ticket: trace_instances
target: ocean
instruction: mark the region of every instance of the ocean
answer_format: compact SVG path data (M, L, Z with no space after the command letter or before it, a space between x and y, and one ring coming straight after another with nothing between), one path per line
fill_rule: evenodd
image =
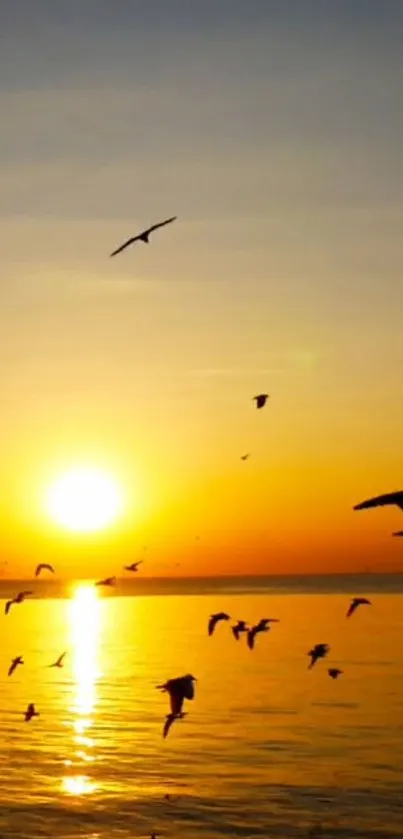
M403 577L372 575L335 577L223 578L216 580L148 580L139 575L105 594L85 581L68 584L1 581L0 718L1 736L0 839L46 837L57 839L111 839L151 836L184 839L227 837L385 839L403 836ZM185 718L174 723L166 740L162 740L162 728L168 708L167 696L155 689L164 680L190 672L197 678L195 699L187 703ZM244 638L236 642L227 623L218 625L212 638L206 634L209 614L221 610L251 623L268 616L280 619L269 632L258 636L254 651L248 649ZM319 642L330 644L329 656L308 670L308 649ZM4 614L4 601L22 588L32 588L34 595ZM345 614L352 595L368 596L373 605L360 607L348 621ZM24 710L33 701L40 716L25 723ZM8 678L10 660L22 654L25 662ZM329 678L326 670L333 665L345 671L336 682ZM66 650L63 669L49 667Z

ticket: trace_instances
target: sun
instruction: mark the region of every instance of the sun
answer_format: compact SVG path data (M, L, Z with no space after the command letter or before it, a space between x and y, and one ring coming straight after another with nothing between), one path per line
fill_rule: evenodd
M77 467L63 473L51 484L46 494L46 509L53 521L69 531L79 533L88 533L105 529L115 521L122 509L122 494L116 481L108 473L93 467Z

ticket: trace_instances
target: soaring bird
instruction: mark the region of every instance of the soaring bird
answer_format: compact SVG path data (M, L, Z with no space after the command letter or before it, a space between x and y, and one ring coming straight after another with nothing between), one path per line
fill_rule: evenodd
M242 461L246 461L250 457L250 453L247 453L243 455L242 454L241 459Z
M213 633L217 624L221 621L227 621L231 618L227 613L221 612L211 615L208 624L208 634L210 637Z
M126 570L132 572L137 572L139 565L144 561L140 560L138 561L133 563L127 566L124 566L124 570Z
M235 625L231 627L232 631L233 634L236 640L238 641L241 634L249 631L249 628L247 624L244 620L239 620Z
M266 632L270 630L270 622L278 622L278 620L269 618L270 619L263 618L255 625L248 630L247 637L247 643L250 650L254 649L255 637L259 632Z
M148 228L140 233L132 237L127 240L120 246L110 254L111 257L115 256L132 244L133 244L137 241L140 241L144 243L149 243L149 238L151 233L164 226L173 222L177 217L175 216L153 225Z
M371 498L366 500L354 506L353 510L359 510L381 506L394 505L398 506L403 511L403 491L396 491Z
M65 651L64 653L60 655L56 661L50 665L49 666L49 667L53 667L62 668L64 665L64 659L67 653Z
M311 661L307 669L312 669L312 668L318 659L323 658L327 655L330 650L329 645L321 643L316 645L307 653L311 657Z
M28 722L34 717L39 717L39 712L37 712L33 703L30 703L27 708L27 709L24 714L25 718L25 721Z
M22 656L19 656L12 659L12 661L8 671L8 676L11 676L14 671L18 666L19 665L23 665L24 663Z
M260 394L255 396L252 398L256 401L256 405L257 409L259 409L263 408L266 403L267 399L269 398L269 394Z
M347 618L351 616L356 610L360 605L372 605L370 601L368 599L360 597L355 597L357 598L353 598L350 605L346 615Z
M53 568L50 564L46 563L41 563L37 565L35 572L35 577L38 577L43 570L47 570L52 573L55 573Z
M6 602L5 607L5 614L7 615L10 610L12 605L22 603L26 597L33 594L33 592L31 591L20 591L16 596L16 597Z
M403 537L403 531L397 531L393 533L392 536L397 537Z
M176 719L183 718L184 714L182 710L183 704L185 698L191 700L194 698L194 683L196 680L194 676L189 673L184 676L168 680L166 683L157 686L158 689L169 694L170 706L170 713L167 715L163 730L163 734L164 740L167 735L171 726Z
M96 586L111 586L115 585L116 581L116 576L111 576L113 577L108 577L97 582L96 581Z
M343 674L343 671L341 669L335 668L329 668L328 670L328 674L331 678L335 680L336 679L341 675Z

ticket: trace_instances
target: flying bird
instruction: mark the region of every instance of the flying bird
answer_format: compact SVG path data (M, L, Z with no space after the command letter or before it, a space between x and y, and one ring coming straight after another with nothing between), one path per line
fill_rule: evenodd
M174 216L156 224L150 227L138 234L132 237L127 240L120 246L110 254L111 258L121 252L129 246L137 241L140 241L144 243L149 243L149 238L151 233L164 226L173 222L178 217Z
M307 669L312 669L312 668L318 659L323 658L327 655L330 650L329 645L321 643L316 645L307 653L311 657L311 661Z
M62 668L64 665L64 659L67 653L68 652L63 652L58 658L55 662L48 666L54 668L52 667Z
M261 632L266 632L270 630L270 622L278 622L278 620L269 618L270 619L263 618L255 625L248 630L247 637L247 643L250 650L254 649L255 639L256 635Z
M96 586L111 586L115 585L116 581L116 576L111 576L113 577L108 577L97 582L96 581Z
M231 617L226 613L220 612L211 615L208 624L208 634L210 637L213 633L217 624L221 621L228 621Z
M124 566L124 570L126 570L132 572L137 572L139 565L144 561L140 560L138 561L133 563L127 566Z
M8 671L8 676L11 676L14 671L19 665L23 665L24 663L22 656L19 656L12 659L12 661Z
M5 607L5 614L7 615L8 614L10 610L12 605L22 603L26 597L33 594L33 592L31 591L20 591L16 596L16 597L6 602Z
M263 408L266 403L267 399L269 398L269 394L260 394L253 397L253 400L255 400L257 409L259 409Z
M403 537L403 531L397 531L392 534L392 536L397 537Z
M243 455L242 454L241 459L242 461L246 461L250 457L250 453L248 453Z
M52 573L55 573L53 568L50 564L46 563L41 563L37 565L35 572L35 577L38 577L43 570L47 570Z
M235 625L231 627L232 631L233 634L236 640L238 641L241 634L249 631L249 628L247 624L244 620L239 620Z
M343 672L341 669L335 668L329 668L328 671L328 675L334 680L338 678L339 676L343 674Z
M347 618L351 616L356 610L360 605L372 605L370 601L368 599L360 597L355 597L357 598L353 598L350 605L346 615Z
M359 510L381 506L394 505L398 506L403 511L403 491L396 491L368 499L354 506L353 510Z
M157 686L158 689L169 694L170 706L170 713L167 715L163 729L163 738L165 739L173 723L177 719L181 719L185 715L182 710L185 698L191 700L194 698L194 683L196 680L194 676L189 673L184 676L168 680L166 683Z
M39 712L37 712L33 703L30 703L27 708L27 709L24 714L25 718L25 721L28 722L34 717L39 717Z

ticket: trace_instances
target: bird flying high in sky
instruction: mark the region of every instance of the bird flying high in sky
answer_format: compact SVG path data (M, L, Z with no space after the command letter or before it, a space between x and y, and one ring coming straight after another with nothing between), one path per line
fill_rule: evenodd
M256 405L257 409L259 409L263 408L266 403L267 399L269 398L269 394L265 394L263 393L255 396L252 398L256 401Z
M140 560L135 562L134 562L127 566L124 566L124 570L126 570L132 572L137 572L139 565L144 561Z
M108 577L96 582L95 586L112 586L116 584L116 576L111 576L113 577Z
M110 254L111 258L121 252L129 246L137 241L140 241L144 243L149 243L149 238L151 233L164 226L173 222L178 217L174 216L167 219L151 226L140 233L132 237L127 240L120 246Z
M19 665L23 665L24 663L22 656L16 656L12 661L8 671L8 676L11 676L14 671Z
M396 491L368 499L354 506L353 510L361 510L381 506L394 505L398 506L403 511L403 491Z
M52 573L55 573L53 568L50 564L46 563L41 563L37 565L35 572L35 577L38 577L43 570L47 570Z

